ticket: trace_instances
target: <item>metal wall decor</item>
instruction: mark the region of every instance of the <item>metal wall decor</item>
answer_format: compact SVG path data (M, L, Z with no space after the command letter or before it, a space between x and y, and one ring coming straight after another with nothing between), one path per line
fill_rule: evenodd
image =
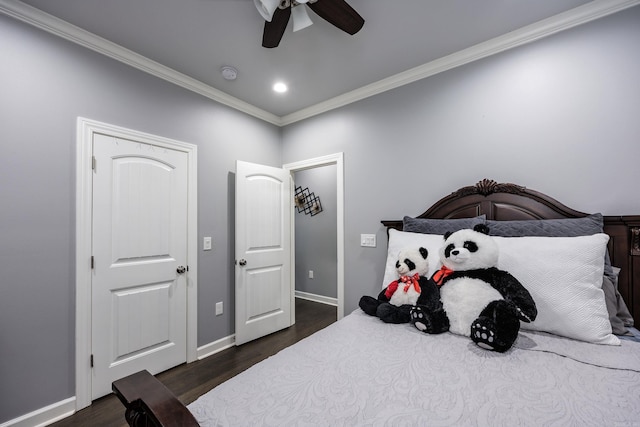
M322 206L319 197L313 193L307 188L295 187L294 201L298 213L303 212L312 216L314 216L323 211Z

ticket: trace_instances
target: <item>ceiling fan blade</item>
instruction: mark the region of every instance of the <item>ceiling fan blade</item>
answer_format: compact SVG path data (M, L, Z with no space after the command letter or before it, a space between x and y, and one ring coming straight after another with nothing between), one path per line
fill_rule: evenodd
M262 42L262 46L266 48L274 48L278 46L282 38L291 15L291 8L288 7L284 9L276 8L271 21L269 22L265 22Z
M319 0L314 3L306 3L316 14L340 29L352 35L358 32L364 24L364 19L344 0Z

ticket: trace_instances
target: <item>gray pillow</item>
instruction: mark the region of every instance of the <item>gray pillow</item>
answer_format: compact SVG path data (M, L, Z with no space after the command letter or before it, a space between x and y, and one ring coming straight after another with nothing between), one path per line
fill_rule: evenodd
M613 334L620 335L624 335L629 334L624 322L618 315L618 298L619 294L614 284L607 276L603 276L603 281L602 288L604 292L606 305ZM624 302L622 302L623 306Z
M548 219L536 220L521 220L507 221L487 220L486 224L490 229L490 235L506 237L538 236L549 237L568 237L587 236L603 232L604 223L602 215L598 213L579 218Z
M448 219L413 218L406 216L403 219L403 231L408 232L443 235L447 232L454 232L462 229L471 228L478 224L483 224L487 216L483 215L471 218Z
M634 327L634 320L627 306L618 290L618 277L621 269L617 267L613 267L615 278L612 282L614 289L615 293L615 297L617 305L617 316L622 320L623 324L627 327Z

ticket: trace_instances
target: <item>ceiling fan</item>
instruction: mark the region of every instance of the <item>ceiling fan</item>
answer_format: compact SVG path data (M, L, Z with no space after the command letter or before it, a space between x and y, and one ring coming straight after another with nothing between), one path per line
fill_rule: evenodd
M358 32L364 24L364 19L344 0L254 0L256 7L265 20L265 24L263 33L262 46L266 48L273 48L278 46L291 16L293 16L293 31L298 31L312 24L305 8L305 4L321 17L338 28L352 35Z

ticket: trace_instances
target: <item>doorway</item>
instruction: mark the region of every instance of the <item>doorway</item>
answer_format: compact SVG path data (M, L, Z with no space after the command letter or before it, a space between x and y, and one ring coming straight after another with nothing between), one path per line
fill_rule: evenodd
M294 177L296 191L305 199L305 204L297 204L293 214L295 227L295 297L326 304L337 306L337 248L336 217L336 165L325 165L313 168L295 172Z
M343 172L342 153L285 165L280 168L240 161L236 161L235 228L235 260L236 324L235 344L239 345L292 325L296 322L295 309L296 305L295 292L296 259L295 226L293 219L294 206L293 173L331 165L334 176L333 185L334 215L332 233L336 235L334 255L335 270L333 274L337 296L334 304L337 320L343 316L343 279L344 275L343 248Z
M283 168L290 171L293 177L297 171L298 172L325 166L335 165L335 221L336 249L335 253L336 257L336 292L337 320L341 319L344 315L344 171L343 152L292 163L285 164ZM292 275L296 275L295 255L296 251L295 244L293 244L292 257ZM295 306L294 302L295 298L295 292L292 288L292 306ZM295 310L292 310L292 325L295 321ZM308 270L303 270L303 274L309 275ZM292 221L292 229L295 228Z

